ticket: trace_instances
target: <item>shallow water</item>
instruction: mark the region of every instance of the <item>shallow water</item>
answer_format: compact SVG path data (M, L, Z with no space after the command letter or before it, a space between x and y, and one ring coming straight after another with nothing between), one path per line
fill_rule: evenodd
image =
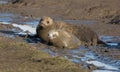
M78 47L80 48L69 50L60 50L54 51L49 48L43 49L42 50L48 53L52 56L60 56L70 60L71 61L75 63L82 64L80 63L84 63L83 67L86 68L86 64L92 64L99 68L99 70L95 70L92 72L100 72L98 71L103 72L103 71L106 72L114 72L119 71L120 65L120 60L117 60L111 59L108 57L104 57L100 55L98 55L92 51L90 49L83 46ZM36 27L40 19L41 18L35 18L23 17L19 15L15 14L4 13L0 13L0 22L4 24L12 24L15 28L19 28L23 31L18 31L14 32L16 30L14 29L13 29L13 33L11 32L10 34L0 31L3 33L0 35L3 35L7 37L15 37L17 35L21 35L23 36L27 34L26 31L28 31L30 36L34 36L36 33ZM116 36L100 36L100 39L107 43L110 47L111 46L115 47L119 45L120 41L120 37L118 36L114 37ZM96 21L84 20L63 20L66 22L78 24L94 24L95 22ZM36 42L41 40L38 38L33 38L35 37L26 39L26 42L30 43L33 42L31 43L36 43ZM109 63L108 61L109 59Z
M0 0L0 4L7 4L9 2L6 0Z
M108 46L108 47L112 48L111 47L115 48L113 47L120 48L120 36L100 36L100 39L105 42Z

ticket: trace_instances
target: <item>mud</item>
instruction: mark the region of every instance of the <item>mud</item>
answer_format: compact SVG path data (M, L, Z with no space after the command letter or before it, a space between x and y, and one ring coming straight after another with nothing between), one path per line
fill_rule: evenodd
M109 45L107 46L102 46L94 47L94 46L87 48L89 47L82 46L78 48L74 49L60 49L53 46L51 46L41 43L41 39L36 37L35 38L36 31L36 27L39 21L38 18L32 19L31 18L22 16L23 17L18 18L16 16L20 17L17 15L7 13L3 14L2 12L2 18L0 18L1 24L0 23L1 27L0 36L3 36L16 39L20 38L22 38L18 40L21 41L21 40L26 42L33 46L37 47L38 50L41 50L48 53L52 56L56 56L65 58L77 64L78 64L78 66L85 69L94 70L101 70L103 69L108 71L115 70L119 70L120 63L119 58L119 47L120 37L118 36L100 36L100 39L107 43ZM83 25L89 26L94 26L94 21L93 24L87 24L88 22L87 20L81 21L83 20L80 20L80 25L83 21L83 23L87 23ZM77 19L77 22L73 20L67 20L67 22L71 23L75 22L76 24L78 21ZM115 55L111 55L111 52L114 54ZM95 64L100 63L97 65ZM88 21L91 22L93 21ZM113 51L114 49L114 52L112 52ZM15 16L16 18L14 18ZM99 65L101 66L98 66Z
M105 46L91 47L87 48L81 47L79 49L75 50L60 50L54 47L50 46L40 43L40 39L37 39L31 36L29 37L31 38L25 38L26 42L27 42L33 45L34 44L39 49L41 49L53 56L61 56L68 59L73 62L77 63L77 64L81 63L84 65L80 67L96 70L97 69L102 69L101 72L105 69L103 68L94 66L93 64L89 66L89 64L83 63L88 60L90 60L88 61L95 60L105 63L109 65L116 66L120 69L120 27L119 23L120 19L119 20L120 10L120 0L76 0L52 0L29 0L22 0L22 2L17 2L13 4L12 3L4 4L0 4L0 13L3 13L1 14L0 15L0 23L3 20L4 23L1 23L0 24L0 36L5 36L6 34L8 38L11 35L13 35L12 37L17 38L13 36L14 33L17 37L18 35L18 32L25 32L28 30L24 30L24 31L17 25L21 25L26 24L35 28L38 23L38 22L42 16L50 16L56 19L60 19L60 20L75 24L83 24L89 27L97 33L101 39L102 41L107 40L107 41L104 42L111 45ZM1 16L5 13L11 13L16 16L11 17L11 15L3 16ZM113 36L113 38L105 38L100 36ZM16 23L17 24L15 28L12 23ZM16 30L12 30L16 28L17 32L13 32ZM19 38L21 38L24 39L24 36L23 36ZM7 24L10 22L12 24ZM87 58L83 58L86 56L87 56ZM108 69L108 71L112 71L110 70ZM82 20L83 22L79 21ZM106 39L112 39L110 40L109 40ZM113 45L110 44L111 42ZM7 18L7 19L5 18L6 16ZM9 32L4 32L7 31ZM9 35L7 34L10 33ZM10 32L11 30L11 34ZM95 55L95 59L94 57ZM81 58L82 56L82 60Z
M120 1L118 0L104 0L106 1L102 0L79 0L81 1L77 0L74 1L70 0L65 0L67 1L61 0L62 1L56 0L51 0L53 1L45 0L47 1L41 0L28 0L30 1L26 0L12 0L15 1L20 1L13 4L9 3L6 5L2 5L0 6L1 12L8 12L17 13L21 14L25 16L37 17L44 16L48 16L61 17L67 19L91 19L96 20L94 19L100 20L104 22L107 22L108 24L108 19L113 17L117 15L120 15L120 10L119 6L120 7L119 3ZM35 10L35 14L34 12Z
M5 72L10 72L8 71L15 72L19 72L17 71L24 72L41 72L39 71L46 72L67 72L65 71L70 72L87 72L87 70L83 70L81 69L76 65L70 62L69 61L59 57L52 57L46 53L42 51L38 51L36 47L28 44L24 42L23 41L22 39L18 37L17 39L9 38L5 37L1 37L0 35L0 71Z
M41 0L34 0L36 1L29 0L31 1L24 0L20 0L22 1L14 4L8 3L9 4L0 5L0 12L3 13L1 12L7 13L7 12L15 14L16 13L21 15L30 17L32 18L45 16L49 16L57 18L61 18L63 20L67 19L68 20L87 20L96 20L98 21L100 25L97 25L97 27L93 25L92 28L98 31L97 33L100 33L100 35L104 35L102 34L109 35L116 35L120 34L119 28L119 24L120 18L119 20L120 10L120 6L119 2L120 2L119 0L112 1L114 0L100 0L96 1L90 0L80 0L82 1L76 0L75 1L69 0L64 1L54 0L50 1L46 0L47 1ZM102 25L105 24L117 24L117 26L113 25ZM97 22L96 24L98 24Z

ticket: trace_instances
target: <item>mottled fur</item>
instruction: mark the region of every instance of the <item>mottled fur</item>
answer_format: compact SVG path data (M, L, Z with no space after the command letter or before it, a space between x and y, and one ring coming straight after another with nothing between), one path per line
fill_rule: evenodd
M52 18L48 17L43 17L40 21L37 27L37 34L43 41L48 42L48 37L47 36L49 35L47 35L50 30L55 29L60 29L65 31L74 35L81 41L82 41L82 44L87 46L96 45L99 43L97 42L103 42L99 40L97 35L94 31L89 28L85 26L81 25L67 24L68 23L54 21Z
M71 49L72 48L76 48L81 45L81 41L75 36L72 34L60 29L52 29L54 30L50 30L48 33L49 42L53 45L60 48L67 48Z
M82 41L82 44L87 46L96 45L97 45L97 41L99 40L97 34L89 28L82 25L77 26L79 25L75 25L69 24L68 26L64 26L64 30L66 30L68 32L73 34L77 37L78 37L79 40Z

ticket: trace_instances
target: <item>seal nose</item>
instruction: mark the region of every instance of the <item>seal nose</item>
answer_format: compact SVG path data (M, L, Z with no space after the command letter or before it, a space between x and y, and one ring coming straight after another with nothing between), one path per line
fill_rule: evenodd
M53 36L49 33L48 32L48 37L51 38Z
M49 33L48 32L48 37L51 41L53 39L53 35Z
M40 21L39 26L43 28L45 27L45 24L42 22L41 23Z
M50 34L48 32L48 38L50 38Z
M42 23L41 22L40 26L44 27L44 24Z

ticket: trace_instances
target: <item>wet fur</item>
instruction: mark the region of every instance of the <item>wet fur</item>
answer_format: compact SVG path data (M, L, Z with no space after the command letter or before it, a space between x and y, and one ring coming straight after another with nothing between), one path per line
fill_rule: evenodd
M54 46L61 48L70 48L68 49L76 48L81 45L81 41L75 36L72 34L60 29L53 29L52 31L51 29L49 33L48 31L49 38L49 42Z
M77 37L78 37L79 40L82 41L82 44L88 46L97 45L98 39L99 41L97 34L89 28L82 25L76 26L78 25L74 25L70 24L68 26L64 26L65 28L64 29L68 32L73 34Z
M74 35L81 41L82 41L82 44L88 46L92 46L92 45L96 46L97 44L101 42L101 43L103 42L99 40L97 35L94 31L87 27L82 25L78 25L68 24L63 22L57 21L55 21L51 18L49 16L49 19L47 20L48 22L50 18L52 20L53 20L51 23L53 23L49 26L47 26L43 28L42 26L41 28L41 23L42 23L41 19L38 25L36 30L37 32L37 34L43 41L48 42L48 36L47 38L48 34L47 34L50 30L54 29L58 29L65 30L65 31ZM47 21L45 20L45 17L44 17L43 16L42 20Z

